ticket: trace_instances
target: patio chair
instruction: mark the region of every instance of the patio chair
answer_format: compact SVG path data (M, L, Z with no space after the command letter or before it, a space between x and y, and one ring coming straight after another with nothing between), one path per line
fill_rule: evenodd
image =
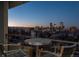
M1 56L8 57L29 57L30 56L28 52L29 50L26 49L27 52L25 52L22 48L21 50L21 45L19 44L4 44L6 45L1 45L0 50L1 48L2 54L1 52ZM12 46L15 47L17 48L15 50L14 47L11 51L9 48L9 51L5 51L4 48L5 47L7 47L5 46L10 47L11 46L12 48Z
M52 51L46 51L42 49L39 50L39 56L42 57L69 57L73 56L75 50L76 44L72 44L74 45L66 46L61 46L60 53L50 52ZM58 47L57 46L57 48L58 48Z

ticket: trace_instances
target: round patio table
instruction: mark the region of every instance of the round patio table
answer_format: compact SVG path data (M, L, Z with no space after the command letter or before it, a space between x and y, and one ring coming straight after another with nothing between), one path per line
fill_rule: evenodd
M29 43L27 44L32 45L36 47L36 56L39 56L38 53L39 46L47 45L51 43L51 40L46 38L33 38L25 40L25 43Z

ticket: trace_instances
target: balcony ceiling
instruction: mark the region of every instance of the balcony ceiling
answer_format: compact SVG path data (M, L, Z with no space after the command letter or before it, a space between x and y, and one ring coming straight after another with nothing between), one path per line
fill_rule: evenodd
M27 3L29 1L9 1L9 9L17 6L24 3Z

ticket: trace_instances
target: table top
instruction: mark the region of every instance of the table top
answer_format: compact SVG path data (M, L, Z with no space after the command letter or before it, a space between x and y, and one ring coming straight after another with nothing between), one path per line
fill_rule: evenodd
M25 43L28 43L30 45L37 45L35 46L43 45L47 45L51 43L51 40L50 39L42 38L31 38L33 39L29 39L25 40Z

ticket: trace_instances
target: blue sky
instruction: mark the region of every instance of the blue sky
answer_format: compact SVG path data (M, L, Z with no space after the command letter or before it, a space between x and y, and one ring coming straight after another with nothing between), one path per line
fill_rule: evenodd
M22 26L29 27L39 25L48 26L50 22L54 23L59 24L59 22L63 21L66 27L71 26L77 26L79 28L78 24L79 26L79 2L71 2L73 1L69 2L65 2L64 0L64 2L60 1L62 2L48 1L41 1L43 2L39 1L31 1L33 2L29 2L16 7L8 10L8 26Z

